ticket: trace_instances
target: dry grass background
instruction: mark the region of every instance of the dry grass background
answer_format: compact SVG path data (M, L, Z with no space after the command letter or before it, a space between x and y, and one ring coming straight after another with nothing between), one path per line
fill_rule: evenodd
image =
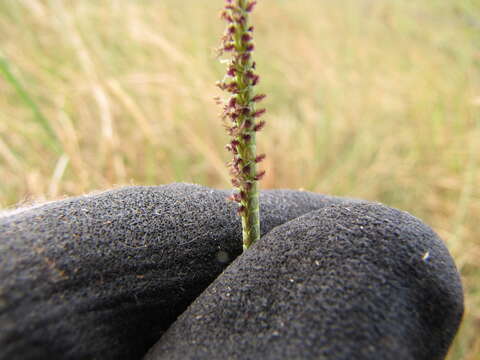
M263 188L292 188L374 200L409 211L431 225L447 243L462 274L466 293L466 314L449 359L480 359L480 112L480 4L474 0L389 1L379 0L263 0L255 14L258 68L262 76L261 90L267 93L268 125L258 138L260 150L268 154ZM161 184L179 181L193 182L220 188L229 187L224 146L227 140L217 116L218 110L212 99L218 93L214 85L224 71L213 55L224 25L216 18L223 0L1 0L0 13L0 208L21 202L57 198L125 184Z

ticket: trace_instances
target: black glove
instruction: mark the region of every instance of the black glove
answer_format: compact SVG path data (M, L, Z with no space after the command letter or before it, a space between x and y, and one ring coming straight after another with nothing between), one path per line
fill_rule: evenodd
M145 358L145 360L226 359L252 359L399 360L434 360L443 359L458 328L463 312L463 299L460 279L451 257L442 242L431 229L409 214L377 204L365 202L351 202L338 200L320 210L316 210L274 228L226 269L193 303L167 331Z
M107 360L140 359L170 325L203 290L240 254L242 249L240 220L236 213L236 204L225 201L229 193L194 185L174 184L158 187L128 187L93 195L63 200L0 216L0 360L57 359L92 359ZM261 192L262 234L298 216L343 200L309 193L277 190Z

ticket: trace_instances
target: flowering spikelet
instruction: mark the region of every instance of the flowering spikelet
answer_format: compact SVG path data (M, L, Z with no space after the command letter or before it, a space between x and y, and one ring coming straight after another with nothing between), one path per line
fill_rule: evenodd
M232 138L226 149L233 154L233 160L228 164L232 178L232 183L238 190L229 199L238 203L242 223L244 250L260 238L258 188L257 183L265 173L264 171L257 172L257 164L265 158L264 154L256 156L256 133L264 127L265 121L258 119L265 113L266 109L256 109L255 106L267 96L263 94L255 94L253 88L259 83L260 77L255 72L256 64L252 59L252 53L255 48L253 41L253 26L249 26L249 16L258 1L251 0L225 0L226 4L220 16L227 24L226 30L223 36L219 54L229 56L225 78L216 85L230 95L222 103L222 112L221 117L227 132Z

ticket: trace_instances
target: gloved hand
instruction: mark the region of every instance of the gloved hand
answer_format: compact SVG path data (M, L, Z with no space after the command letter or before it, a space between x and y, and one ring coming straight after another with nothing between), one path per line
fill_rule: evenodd
M173 184L159 187L127 187L92 195L58 201L31 208L0 215L0 360L57 359L82 359L117 360L140 359L170 325L186 308L242 251L240 220L236 214L236 205L225 200L230 193L189 184ZM261 192L262 235L290 220L309 212L344 200L305 192L276 190Z
M310 212L274 228L225 270L192 304L167 331L144 359L148 360L223 359L236 360L272 359L379 360L434 360L443 359L458 328L463 312L463 299L460 279L451 257L442 242L431 229L409 214L377 204L365 202L351 202L338 200L321 209Z

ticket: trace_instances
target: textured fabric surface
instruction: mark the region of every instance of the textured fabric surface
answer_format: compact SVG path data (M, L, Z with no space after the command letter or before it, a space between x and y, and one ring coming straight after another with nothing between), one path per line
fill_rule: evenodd
M159 187L126 187L102 193L58 201L0 216L0 359L10 360L47 359L139 359L177 317L218 275L241 251L241 226L233 204L225 201L228 192L187 184L173 184ZM262 234L285 222L313 210L344 200L310 193L284 190L261 192Z
M358 202L339 201L274 228L247 252L235 260L192 304L168 330L146 356L144 360L236 359L415 360L434 360L443 359L459 325L463 311L463 299L461 283L453 261L442 242L431 229L409 214L377 204Z

